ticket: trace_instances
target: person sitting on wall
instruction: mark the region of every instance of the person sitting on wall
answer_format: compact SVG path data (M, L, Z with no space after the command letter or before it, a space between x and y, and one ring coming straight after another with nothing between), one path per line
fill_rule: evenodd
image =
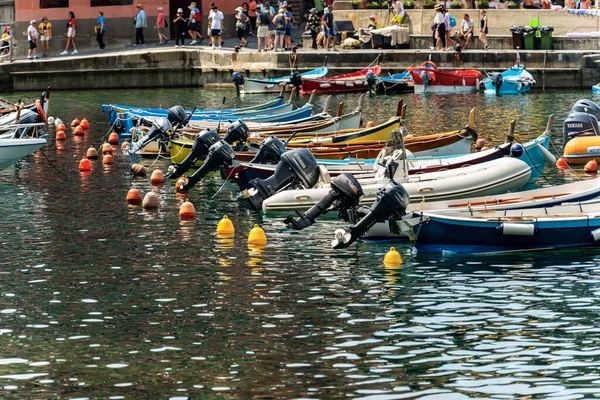
M470 41L473 35L474 23L470 18L468 14L464 14L463 20L461 24L461 32L456 34L455 37L456 41L460 44L463 49L467 49Z
M374 15L370 15L369 18L369 24L367 29L369 30L374 29L380 29L381 25L380 24L376 19Z
M2 35L2 41L0 44L1 49L2 48L1 53L2 57L8 54L10 49L10 44L8 40L10 36L10 27L5 25L4 30L4 31ZM0 63L2 60L2 58L0 58Z

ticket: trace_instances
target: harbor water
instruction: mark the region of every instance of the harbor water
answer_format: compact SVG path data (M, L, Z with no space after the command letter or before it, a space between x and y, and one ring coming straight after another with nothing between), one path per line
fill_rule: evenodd
M133 177L129 172L130 159L118 150L112 167L93 160L91 173L79 173L77 164L89 146L98 147L110 127L100 109L102 103L219 108L224 95L226 107L261 102L273 96L232 97L232 91L180 89L168 90L53 92L49 114L68 122L86 117L91 125L89 134L58 144L52 138L46 147L0 173L1 240L0 259L0 398L120 399L289 398L329 399L347 397L373 399L551 398L558 399L600 397L600 259L596 250L586 250L479 256L415 255L408 242L359 242L347 250L335 251L329 247L335 229L345 226L335 218L325 218L303 232L287 231L280 216L264 216L239 207L237 187L213 174L189 193L198 215L193 222L180 222L173 181L151 187L147 177ZM487 97L482 94L454 96L382 96L366 99L364 117L381 123L395 112L398 99L408 102L408 128L414 135L458 129L466 123L469 109L477 107L475 130L491 144L503 142L510 119L517 119L517 140L524 141L543 133L549 113L555 113L553 144L560 148L562 121L575 100L594 97L587 91L536 91L523 96ZM146 212L125 202L125 194L132 185L144 193L153 190L160 196L160 209ZM539 185L558 184L578 179L576 173L548 166ZM247 234L255 223L264 227L268 241L265 249L247 247ZM234 239L218 239L215 232L218 221L226 214L236 226ZM400 251L404 263L397 269L385 269L382 258L392 244ZM356 106L357 95L333 97L331 112L343 101L347 112ZM167 171L168 159L144 159L142 164ZM38 97L39 93L10 94L10 99ZM317 110L325 98L318 97Z

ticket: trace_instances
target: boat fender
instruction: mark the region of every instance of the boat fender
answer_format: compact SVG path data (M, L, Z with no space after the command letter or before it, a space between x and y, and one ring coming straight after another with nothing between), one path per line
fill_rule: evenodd
M349 88L353 88L355 85L352 83L346 83L346 84L345 86Z
M274 87L276 85L272 84L267 84L269 85L265 85L264 88L266 89L270 89Z
M599 228L590 232L590 234L592 237L594 241L596 241L600 240L600 228Z
M335 84L341 86L345 85L345 81L336 81Z
M517 91L520 91L522 89L522 85L523 84L519 83L517 85Z
M503 235L528 236L532 236L535 234L536 228L534 224L505 223L498 225L497 229L502 232Z
M540 144L538 144L540 150L544 158L548 164L552 165L556 164L556 157L552 154L546 148Z
M361 80L355 80L354 83L355 85L359 85L363 84L363 81Z
M481 83L478 77L476 80L475 86L478 88L479 88Z
M319 85L320 88L325 89L330 88L331 86L331 84L327 83L323 83Z
M524 154L525 150L523 146L521 144L517 143L515 144L513 144L510 148L510 156L514 157L515 158L519 158Z
M466 82L464 78L464 76L462 80L462 85L463 87L466 86Z

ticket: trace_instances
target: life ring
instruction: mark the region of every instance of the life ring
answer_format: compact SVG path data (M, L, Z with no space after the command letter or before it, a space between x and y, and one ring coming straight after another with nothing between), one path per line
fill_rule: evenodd
M325 89L329 88L332 86L328 83L323 83L319 85L320 88Z
M438 69L437 68L436 64L431 61L427 61L422 64L422 67L430 67L434 69Z
M35 101L36 110L42 121L46 121L46 116L40 101L41 100L37 99Z

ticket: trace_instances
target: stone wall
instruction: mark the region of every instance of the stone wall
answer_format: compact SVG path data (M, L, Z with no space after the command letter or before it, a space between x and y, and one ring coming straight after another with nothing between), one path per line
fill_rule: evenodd
M13 23L15 20L15 0L0 0L0 25L9 24Z

